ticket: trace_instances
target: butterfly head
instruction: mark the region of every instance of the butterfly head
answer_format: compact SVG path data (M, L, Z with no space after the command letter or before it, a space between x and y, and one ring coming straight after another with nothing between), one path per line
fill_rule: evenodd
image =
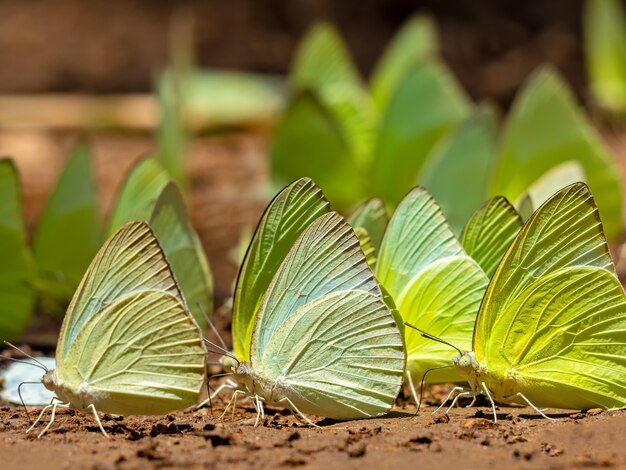
M54 370L50 370L50 371L45 372L43 376L41 381L45 388L51 391L55 391L57 387L57 383L55 371Z
M237 369L240 364L240 360L239 362L235 357L227 355L222 355L219 360L224 370L228 372L235 373L236 373Z
M464 352L466 353L461 353L452 361L457 371L461 374L467 376L471 375L477 371L481 367L477 360L474 352Z

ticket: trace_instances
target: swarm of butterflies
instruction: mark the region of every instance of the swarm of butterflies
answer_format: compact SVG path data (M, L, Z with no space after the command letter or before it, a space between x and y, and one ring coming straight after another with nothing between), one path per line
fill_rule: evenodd
M204 339L195 298L209 287L190 283L189 272L206 273L199 277L209 283L208 266L188 218L181 194L173 183L165 185L151 213L139 216L112 233L90 264L66 311L56 351L56 368L44 374L41 383L55 394L55 400L43 409L32 430L49 410L51 416L41 435L52 426L57 405L91 412L106 436L97 413L155 415L197 406L207 380L209 350L221 349L221 363L230 378L210 394L210 399L230 391L231 403L238 395L250 399L262 420L265 406L284 407L314 427L313 416L344 420L381 416L392 408L405 382L419 405L418 384L453 383L450 409L460 397L486 396L497 421L496 403L527 405L547 418L541 408L610 409L626 407L626 296L617 278L593 195L584 183L571 184L554 194L525 221L504 197L491 198L474 213L457 239L433 197L422 187L412 189L389 216L383 201L374 198L360 206L348 220L332 210L321 189L311 179L302 178L285 187L269 204L246 251L234 291L231 352Z

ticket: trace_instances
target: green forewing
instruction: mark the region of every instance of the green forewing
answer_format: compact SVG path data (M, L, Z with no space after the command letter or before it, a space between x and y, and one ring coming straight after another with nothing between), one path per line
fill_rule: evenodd
M34 293L32 285L34 280L35 268L32 256L27 244L21 202L21 195L17 170L11 159L0 159L0 333L0 340L12 340L25 329L31 316L34 305Z
M56 356L57 364L61 364L82 328L106 306L122 297L132 293L150 290L158 290L178 298L184 306L181 294L160 245L149 227L143 222L132 222L125 225L113 234L105 243L91 263L72 300L64 319L58 343Z
M246 254L238 277L234 300L232 330L235 355L240 359L248 361L250 357L250 341L254 320L262 300L276 272L294 243L305 229L316 219L330 210L329 204L319 187L309 178L301 178L288 186L279 193L270 204L262 217Z
M156 138L158 145L157 157L171 178L182 188L186 188L186 182L184 169L186 145L186 134L183 118L183 107L182 95L185 84L186 75L178 70L170 70L163 74L157 82L157 92L160 114L160 118Z
M433 151L426 161L419 179L420 184L429 190L438 202L455 234L459 234L466 221L488 196L489 185L497 154L498 125L495 112L490 107L480 106L442 141Z
M500 261L522 227L523 221L513 206L503 197L495 197L485 202L471 217L465 226L461 235L461 243L466 253L478 263L489 278L493 275Z
M354 229L360 228L364 229L368 234L375 251L379 249L387 225L389 220L389 216L384 203L380 198L374 198L360 204L349 219L350 224Z
M414 70L431 60L437 58L439 46L436 29L433 21L426 17L415 16L408 20L396 34L382 55L372 75L371 82L371 90L374 101L380 111L384 110L394 92L403 79Z
M189 310L198 324L204 326L206 322L203 312L209 316L212 312L213 283L208 261L195 231L189 221L185 204L181 192L173 181L167 184L157 199L148 222L162 247L184 297Z
M349 137L345 134L346 128L339 120L339 116L314 93L304 92L294 97L277 126L272 140L271 157L271 174L275 185L284 186L295 179L308 176L313 178L338 207L347 209L364 197L362 170L358 167L353 155Z
M381 119L372 172L374 192L389 204L395 205L401 200L404 194L412 188L417 181L427 157L437 142L464 119L469 111L469 102L448 70L443 65L432 63L419 68L402 81L390 101Z
M334 27L325 23L320 23L312 28L302 42L297 52L290 77L291 82L296 89L300 90L304 89L317 91L329 84L338 83L346 83L359 88L362 86L357 70L341 37Z
M154 158L147 158L138 162L130 171L117 197L116 202L109 220L108 235L110 235L123 225L131 221L148 220L152 211L155 202L170 179L163 167Z
M378 259L377 278L385 287L394 299L400 295L405 288L418 273L431 263L445 257L464 255L463 250L451 231L439 207L430 194L422 188L416 187L402 201L394 213L389 223L382 242Z
M533 210L539 207L553 195L563 188L572 184L579 182L586 182L585 174L581 165L575 161L568 161L554 167L545 173L528 187L522 198L528 198Z
M501 150L492 180L490 191L492 195L502 195L513 201L517 200L531 184L552 168L567 161L578 161L582 166L589 185L594 192L608 237L613 239L620 235L622 230L622 194L619 177L614 165L599 139L576 105L569 91L554 71L545 68L531 79L515 102L504 131Z
M584 24L584 41L587 70L592 94L595 100L600 107L619 115L626 115L626 46L626 17L623 7L623 3L618 0L587 0L583 16Z
M97 190L92 177L89 148L84 144L80 144L73 151L40 217L34 237L33 248L40 276L39 284L44 288L42 295L45 301L48 296L52 302L45 302L51 306L53 302L59 302L58 308L64 311L71 297L102 241L102 233Z
M355 234L359 241L360 247L366 259L368 264L372 270L375 270L377 259L377 251L373 244L368 232L364 228L358 227L354 228Z

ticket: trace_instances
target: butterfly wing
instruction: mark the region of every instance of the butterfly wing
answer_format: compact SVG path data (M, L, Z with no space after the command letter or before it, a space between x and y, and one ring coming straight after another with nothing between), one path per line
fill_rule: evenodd
M57 369L57 373L64 384L76 390L87 391L91 400L99 411L112 413L141 415L164 414L174 410L186 408L196 403L204 381L205 371L204 365L205 351L198 327L179 298L159 290L145 290L127 294L104 307L84 324L65 357L61 369Z
M175 182L170 181L165 187L157 199L149 219L149 224L161 245L182 292L187 305L197 323L204 326L206 323L203 312L209 315L212 311L212 300L213 284L209 264L196 232L191 225L188 218L187 211L182 195Z
M302 231L321 215L329 211L329 204L319 187L310 178L301 178L283 189L269 205L260 221L244 259L238 278L234 301L232 331L235 354L241 360L250 360L250 341L255 317L265 293L281 263Z
M460 348L471 346L472 329L488 279L477 263L466 254L454 236L437 204L427 191L417 187L405 197L396 210L389 224L382 243L376 271L378 279L392 296L403 319L426 331L451 343ZM428 368L450 364L452 354L449 347L423 337L416 330L406 329L405 334L409 370L419 380ZM461 377L452 369L430 372L426 379L431 382L460 381Z
M102 241L102 230L99 210L97 189L92 178L89 149L82 143L74 149L39 219L33 242L33 249L40 275L39 284L45 289L43 293L47 304L60 315L64 312L71 297Z
M523 224L521 217L505 197L495 197L485 202L471 217L466 224L461 235L461 242L465 250L484 270L488 277L492 276L504 254L517 235Z
M491 375L492 389L503 389L502 396L521 391L538 406L566 408L613 407L626 405L626 299L614 271L597 209L590 191L584 183L576 183L558 192L535 212L514 241L496 271L487 291L476 322L473 345L477 360L486 365ZM513 373L516 378L513 383L506 379Z
M357 208L349 219L350 225L355 229L360 228L364 229L368 234L374 249L378 252L387 225L389 221L389 216L383 201L379 198L374 198L365 202L359 206Z
M10 340L21 333L26 327L31 316L34 305L34 292L32 286L35 270L33 259L26 240L26 232L22 213L21 198L18 173L11 159L0 159L0 261L0 316L0 339Z
M382 299L372 294L361 291L341 291L327 294L304 305L285 320L274 333L266 346L260 365L265 374L271 377L282 377L283 382L296 393L297 398L293 398L301 412L338 419L352 419L376 416L388 412L395 400L400 389L405 362L403 340L394 320Z
M153 158L145 158L134 165L126 177L117 197L109 222L107 237L112 234L123 225L131 221L147 221L159 195L170 180L169 175L159 162Z
M67 353L80 331L89 320L105 307L120 298L135 292L150 290L159 290L178 298L184 304L178 287L160 246L150 228L144 222L132 222L125 225L113 234L99 251L89 267L71 302L63 322L57 348L57 364L62 364Z
M382 293L359 246L359 241L346 221L334 212L320 217L308 227L294 245L281 266L268 290L256 319L251 349L252 367L262 371L269 380L280 380L295 391L297 404L301 411L336 418L353 418L377 415L388 410L393 403L402 381L405 358L402 338L393 316L384 302Z

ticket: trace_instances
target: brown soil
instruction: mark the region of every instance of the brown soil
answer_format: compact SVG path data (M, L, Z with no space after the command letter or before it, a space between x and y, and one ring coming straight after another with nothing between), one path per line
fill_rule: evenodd
M268 410L266 421L257 427L253 427L255 415L252 406L239 407L233 420L229 412L225 420L218 419L223 407L220 403L211 413L208 409L192 412L181 412L162 417L105 417L103 424L112 437L108 440L101 434L92 417L63 409L48 433L38 440L34 434L23 434L29 423L22 409L6 406L0 408L0 451L3 469L44 468L48 470L67 468L118 468L122 469L157 468L244 468L248 467L371 468L409 468L418 465L423 468L549 468L553 469L602 467L625 468L626 455L623 451L623 437L626 432L626 411L594 413L555 412L556 421L543 420L527 409L499 408L497 425L489 419L489 408L461 408L453 410L448 421L432 416L433 407L428 407L415 416L413 407L399 408L383 418L346 422L316 420L320 428L306 427L285 412Z

